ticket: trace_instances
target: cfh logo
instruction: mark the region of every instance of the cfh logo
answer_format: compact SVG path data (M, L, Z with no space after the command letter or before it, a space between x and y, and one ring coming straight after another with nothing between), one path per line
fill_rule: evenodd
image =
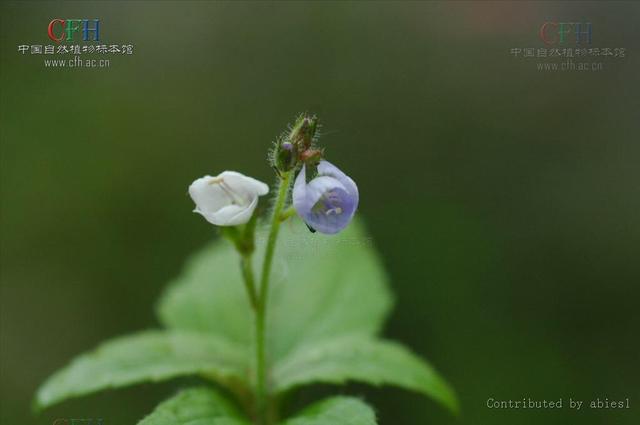
M539 33L539 37L548 46L560 44L569 43L573 41L578 45L581 44L592 44L592 23L562 22L544 22L540 28Z
M82 41L100 41L100 23L99 19L53 19L48 26L48 35L50 39L57 43L64 41L73 41L76 33L82 33ZM90 37L92 34L93 38Z

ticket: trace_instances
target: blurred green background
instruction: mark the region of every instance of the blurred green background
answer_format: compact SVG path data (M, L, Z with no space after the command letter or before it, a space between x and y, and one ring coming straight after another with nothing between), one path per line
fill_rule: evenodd
M143 385L66 402L35 417L28 410L37 385L72 357L109 337L157 326L152 306L166 282L179 273L183 260L213 237L216 231L194 213L185 189L194 178L231 168L269 182L274 176L264 160L271 140L302 110L316 112L323 121L328 158L349 173L360 185L361 211L386 262L398 301L385 335L405 342L430 360L458 390L464 411L459 420L417 395L393 389L348 388L376 405L382 424L640 424L639 308L640 304L640 208L639 6L632 3L463 3L332 3L221 3L165 2L2 3L1 10L1 346L1 424L51 424L55 418L104 418L104 425L134 423L181 384ZM19 55L19 44L48 44L47 25L52 18L100 18L104 43L135 44L134 55L113 57L109 69L46 69L41 56ZM539 72L534 60L510 57L511 47L542 47L536 31L547 20L592 22L594 47L625 47L626 59L607 59L601 72ZM488 399L631 398L631 409L616 411L570 411L490 410L484 403ZM301 403L329 389L301 393Z

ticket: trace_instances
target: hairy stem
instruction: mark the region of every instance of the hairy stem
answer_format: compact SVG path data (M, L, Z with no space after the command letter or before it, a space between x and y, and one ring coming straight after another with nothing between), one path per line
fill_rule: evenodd
M266 380L265 325L266 310L269 290L269 285L272 262L281 221L281 215L287 198L291 176L291 172L282 173L280 180L279 185L272 214L270 227L262 270L256 313L256 354L257 412L258 424L265 425L268 423L268 401L269 397Z
M294 207L292 206L282 212L280 216L280 221L283 222L285 221L296 214L296 211Z

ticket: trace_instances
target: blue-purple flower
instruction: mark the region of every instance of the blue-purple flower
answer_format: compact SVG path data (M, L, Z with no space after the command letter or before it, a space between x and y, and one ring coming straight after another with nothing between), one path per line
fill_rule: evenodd
M295 181L292 197L294 207L298 215L313 229L326 234L333 234L337 233L346 227L352 219L357 208L359 200L358 188L353 180L328 161L322 160L317 167L318 175L307 183L306 178L306 165L303 166Z

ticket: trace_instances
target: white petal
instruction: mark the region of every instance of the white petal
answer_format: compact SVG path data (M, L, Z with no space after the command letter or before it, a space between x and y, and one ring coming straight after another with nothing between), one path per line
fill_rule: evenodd
M258 199L256 196L251 203L247 206L229 205L210 215L210 221L207 217L208 221L220 226L233 226L247 223L250 219L257 205Z
M247 195L251 198L254 196L261 196L266 195L269 191L268 185L258 180L234 171L224 171L218 175L218 178L222 178L229 186L234 191Z
M231 203L231 200L225 192L217 185L212 183L216 178L209 176L205 176L194 181L189 188L189 193L196 205L196 209L206 212L210 212L215 211Z
M229 226L243 224L249 221L258 203L258 196L267 194L269 190L268 186L264 183L252 178L233 171L225 171L216 177L206 176L196 180L189 186L189 193L196 205L194 212L201 214L206 220L213 224L223 226Z

